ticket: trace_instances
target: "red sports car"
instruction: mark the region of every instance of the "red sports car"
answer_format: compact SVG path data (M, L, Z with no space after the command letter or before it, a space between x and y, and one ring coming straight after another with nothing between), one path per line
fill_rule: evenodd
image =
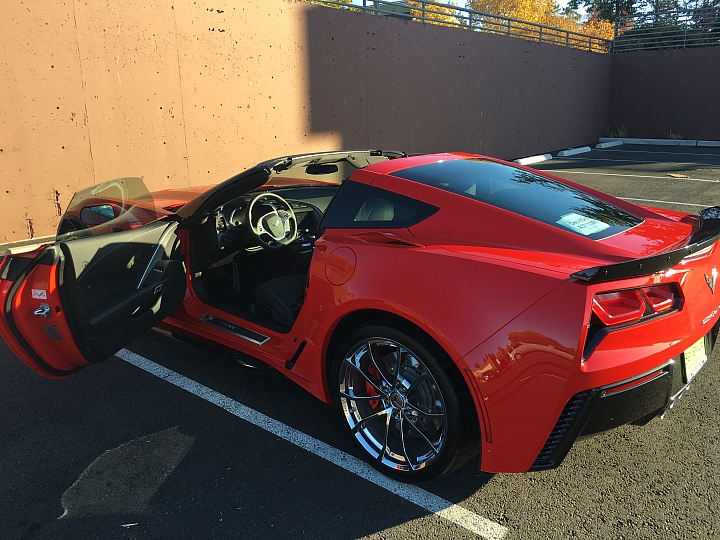
M388 475L413 483L448 473L479 453L482 471L517 472L558 467L577 437L628 423L643 423L669 410L704 365L717 338L720 298L714 296L720 253L720 207L709 208L696 215L640 207L560 178L491 158L459 153L413 156L387 151L353 151L294 156L263 162L183 204L166 191L160 219L134 217L133 227L103 228L104 236L65 229L56 242L32 253L7 256L0 269L0 292L5 308L0 319L0 333L18 357L42 376L61 378L107 358L146 330L158 325L182 340L221 350L240 359L269 365L324 401L336 405L349 432L371 464ZM73 200L73 212L81 216L85 205L111 219L97 188ZM133 200L111 203L132 214Z

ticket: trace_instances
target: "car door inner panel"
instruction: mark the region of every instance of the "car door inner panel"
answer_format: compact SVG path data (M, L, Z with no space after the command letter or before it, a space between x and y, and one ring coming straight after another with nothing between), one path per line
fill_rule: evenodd
M61 242L47 247L14 278L12 285L5 288L5 319L0 321L0 331L8 344L16 342L22 359L38 373L55 378L68 376L89 363L102 361L160 321L181 305L185 292L185 273L182 259L177 249L176 223L159 221L140 228L103 236Z

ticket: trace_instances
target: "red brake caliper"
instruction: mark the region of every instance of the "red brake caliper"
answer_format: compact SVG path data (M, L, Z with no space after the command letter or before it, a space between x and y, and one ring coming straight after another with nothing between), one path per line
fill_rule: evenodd
M379 380L381 379L380 374L373 364L368 367L368 372ZM365 383L367 395L373 395L377 393L374 387L367 381ZM379 399L368 400L372 409L376 409L379 407L380 401Z

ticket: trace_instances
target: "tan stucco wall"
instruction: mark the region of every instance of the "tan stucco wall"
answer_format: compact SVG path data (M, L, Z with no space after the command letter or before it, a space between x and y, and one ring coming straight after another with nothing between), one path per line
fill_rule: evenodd
M588 142L606 126L611 57L549 45L319 7L289 0L4 0L0 29L0 243L54 233L59 215L76 189L118 176L142 176L150 189L216 183L259 161L287 153L355 147L383 147L413 152L456 150L483 152L508 158Z

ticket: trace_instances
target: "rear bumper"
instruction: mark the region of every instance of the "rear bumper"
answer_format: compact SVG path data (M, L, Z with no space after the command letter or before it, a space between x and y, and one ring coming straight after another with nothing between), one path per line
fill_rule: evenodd
M630 423L641 425L660 415L664 416L689 387L691 383L684 380L681 354L666 363L648 372L628 380L581 392L575 395L568 401L545 444L529 470L542 470L558 467L578 437L595 434ZM712 351L716 341L720 324L719 320L705 337L708 354Z

